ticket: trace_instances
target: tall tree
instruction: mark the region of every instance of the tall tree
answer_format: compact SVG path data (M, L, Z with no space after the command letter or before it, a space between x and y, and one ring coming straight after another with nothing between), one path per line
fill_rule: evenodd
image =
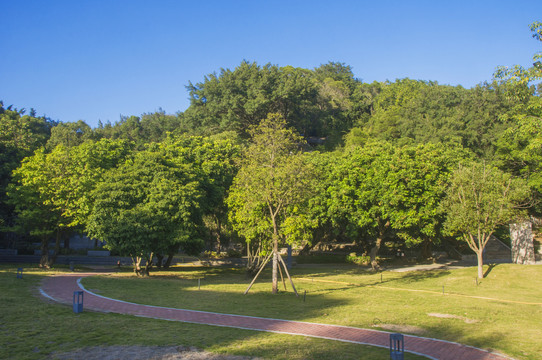
M373 270L378 268L376 257L386 237L397 234L407 241L406 246L415 246L421 243L430 244L438 239L439 229L442 222L442 211L439 211L439 204L444 195L446 181L456 160L456 155L449 151L443 146L429 144L407 147L395 147L385 142L374 142L369 142L363 147L355 147L347 150L334 168L332 175L333 179L329 188L328 211L332 220L337 223L346 221L359 235L364 234L371 240L369 253Z
M220 253L223 241L222 228L227 222L227 208L225 200L229 188L237 171L240 152L240 145L233 139L226 137L220 138L215 136L214 138L182 135L180 136L169 136L166 141L160 144L161 149L165 152L167 157L177 164L187 163L194 168L198 169L200 176L199 180L202 188L205 192L205 196L202 200L201 205L202 212L214 226L209 229L212 234L217 245L217 249Z
M12 171L20 166L22 159L33 154L34 151L45 145L51 134L51 130L56 123L45 117L37 117L33 108L28 115L24 109L19 110L11 106L4 107L3 101L0 101L0 219L3 219L4 225L11 226L15 220L14 207L8 204L8 200L6 194L7 187L12 178Z
M54 170L47 161L47 156L42 148L36 151L33 156L25 158L20 167L13 171L13 180L9 185L7 194L9 198L9 202L14 208L17 215L17 222L10 228L22 234L27 233L38 238L41 243L41 257L39 266L45 268L49 268L54 262L56 254L51 258L49 258L49 242L52 235L60 232L65 225L60 212L51 202L53 188L51 180L54 175ZM59 239L57 236L57 245L56 249L58 251Z
M37 150L32 156L25 158L20 167L14 171L14 178L9 189L10 202L15 206L15 211L18 216L16 230L38 236L42 242L42 256L41 265L45 267L53 264L60 245L61 236L71 230L83 230L92 207L92 199L90 195L97 183L102 180L103 174L106 170L114 167L127 156L131 148L126 142L104 139L96 143L91 141L69 148L59 144L51 153L45 153L44 148ZM48 257L48 245L50 236L56 233L57 237L54 255L50 260Z
M177 164L171 161L158 146L153 146L146 151L137 153L134 157L117 168L111 170L105 174L104 181L99 184L93 193L95 199L94 206L89 219L87 229L89 235L105 241L107 247L133 258L134 272L138 275L149 275L155 254L159 253L164 254L169 252L172 247L181 247L189 254L197 253L201 250L202 242L197 236L197 229L201 222L200 201L203 195L198 179L198 173L188 164ZM144 260L145 267L141 268Z
M450 233L459 235L477 255L478 269L478 278L484 278L483 265L483 252L491 236L499 226L506 224L521 214L520 209L522 205L526 204L529 194L529 189L524 180L513 178L508 174L488 165L477 163L460 168L454 172L443 205L447 213L446 227Z
M234 131L244 137L248 137L250 127L256 125L270 113L279 113L289 125L295 127L298 131L306 136L315 135L318 127L315 123L314 113L317 109L318 91L310 70L295 68L291 66L281 67L269 64L262 66L244 61L235 70L221 69L219 74L214 73L206 76L203 82L195 84L190 83L187 87L190 93L190 106L183 115L183 120L187 127L196 132L207 134L214 134L225 131Z
M302 138L291 129L287 128L285 120L278 114L271 114L258 125L251 130L252 142L246 151L244 160L241 167L234 180L228 199L228 204L230 208L230 218L235 229L250 242L260 238L266 243L273 261L272 282L272 293L278 293L278 276L280 256L279 251L279 245L283 243L292 243L300 239L297 224L303 224L299 220L303 215L304 204L308 199L310 193L309 180L309 173L301 153Z

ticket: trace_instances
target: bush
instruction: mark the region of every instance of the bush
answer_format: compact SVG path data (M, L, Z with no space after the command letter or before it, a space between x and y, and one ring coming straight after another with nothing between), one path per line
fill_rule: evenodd
M226 255L227 253L227 257L232 258L240 258L242 257L242 253L241 252L234 249L228 249Z
M203 254L203 258L214 259L218 259L224 257L221 254L214 251L205 251Z
M359 265L369 265L370 263L370 256L368 255L358 255L354 252L346 256L346 260L347 262ZM377 260L378 262L378 257Z

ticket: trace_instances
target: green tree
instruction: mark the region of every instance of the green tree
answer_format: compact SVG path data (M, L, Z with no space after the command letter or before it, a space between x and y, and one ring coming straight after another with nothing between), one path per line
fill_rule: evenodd
M363 147L355 147L347 149L333 170L333 179L329 188L328 211L334 223L348 222L351 234L364 234L372 239L369 253L373 270L378 268L376 257L385 238L397 234L406 241L406 246L414 246L424 243L426 247L437 240L443 219L442 213L439 209L439 204L444 195L446 182L457 156L443 146L430 144L407 147L395 147L385 142L370 141Z
M221 134L224 136L204 137L183 135L179 136L170 136L159 146L172 161L178 164L188 163L200 173L199 180L206 196L202 198L201 207L202 212L207 218L207 223L213 224L209 229L217 245L217 251L220 252L223 242L222 230L227 221L227 207L225 203L227 192L231 185L238 168L238 162L240 155L240 145L227 134Z
M50 151L58 145L62 145L66 147L71 147L79 145L86 141L94 138L93 130L82 119L76 122L60 123L51 129L51 136L47 142L46 148Z
M45 153L44 148L37 150L34 155L24 159L20 167L14 171L14 177L9 189L10 203L15 207L15 211L18 217L15 228L18 232L27 233L40 237L42 242L42 266L51 266L54 262L63 235L72 230L83 230L92 206L91 192L100 180L107 169L114 167L125 158L130 150L130 146L124 141L113 141L104 139L98 142L88 142L69 148L59 145L49 153ZM47 248L50 235L57 233L55 250L53 258L49 259Z
M478 267L478 278L484 278L483 265L483 254L485 247L491 236L499 226L506 224L521 215L520 208L527 201L529 194L529 189L524 180L515 178L489 165L475 163L471 166L462 167L455 171L451 179L446 198L443 205L447 213L446 227L451 234L459 235L477 255Z
M368 88L362 93L369 97L373 96L373 100L366 99L371 109L371 117L362 117L358 126L354 127L348 137L351 141L363 133L376 139L388 141L398 146L428 143L445 143L454 146L461 145L481 157L489 158L493 155L498 137L511 123L506 115L512 112L515 102L505 96L505 87L497 83L479 85L472 89L442 85L435 82L419 81L408 79L403 79L393 82L388 82L372 88L374 95Z
M0 100L0 218L5 226L12 226L15 220L14 207L8 204L8 199L6 195L7 187L12 178L12 171L20 166L22 159L33 154L34 151L45 145L51 134L51 130L56 123L45 117L37 117L33 108L27 116L25 109L18 110L12 106L4 107L3 102Z
M252 141L245 153L245 158L239 171L234 179L227 202L230 208L230 218L234 227L249 243L260 239L265 245L263 249L269 251L273 260L272 283L272 292L276 293L278 289L278 274L280 257L278 244L298 242L302 233L299 227L306 226L303 210L310 192L309 181L309 173L301 151L302 138L292 130L287 128L285 120L278 114L271 114L258 125L251 130Z
M197 238L198 227L201 223L200 202L203 195L198 179L198 175L189 164L175 164L156 145L145 152L140 152L120 166L107 172L104 176L104 181L99 184L93 194L95 200L87 228L89 235L105 241L108 248L132 257L135 274L140 275L148 275L156 253L164 254L181 247L189 254L199 253L203 242ZM141 268L143 259L146 267Z
M24 159L20 167L13 171L13 181L9 184L7 194L9 199L8 203L13 206L17 215L16 223L11 228L19 233L27 233L40 239L41 243L41 257L39 267L48 268L54 263L57 251L52 258L49 258L49 243L51 236L56 233L59 234L65 224L60 213L50 201L52 194L53 188L51 180L54 171L48 163L46 155L42 148L36 151L34 155ZM57 235L57 245L55 250L58 250L59 240Z

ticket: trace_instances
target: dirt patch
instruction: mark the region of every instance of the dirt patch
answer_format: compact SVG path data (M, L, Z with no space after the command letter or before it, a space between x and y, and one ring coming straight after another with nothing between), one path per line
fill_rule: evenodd
M70 360L74 359L97 360L193 360L262 360L259 358L227 355L215 354L199 350L195 347L177 346L96 346L94 347L88 347L65 353L54 353L48 358L51 360Z
M450 314L432 313L428 313L427 315L432 317L445 318L454 319L458 319L463 321L468 324L472 324L480 322L478 321L480 320L471 319L464 317Z
M373 325L373 327L381 328L381 329L394 332L407 333L418 335L423 335L427 333L428 332L424 329L416 326L408 325L407 325L385 324L375 324L377 325Z

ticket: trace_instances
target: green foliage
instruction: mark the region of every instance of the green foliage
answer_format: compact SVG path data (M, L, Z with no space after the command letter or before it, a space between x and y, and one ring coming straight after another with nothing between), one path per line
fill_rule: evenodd
M214 73L206 76L203 83L191 84L187 87L190 93L191 105L182 115L183 121L193 132L212 134L225 131L234 131L244 137L248 136L250 127L256 125L270 113L278 113L284 118L287 124L305 136L328 137L328 142L333 144L340 140L344 132L348 131L357 117L369 110L355 100L363 96L363 91L358 91L359 81L354 78L350 67L340 63L329 63L321 66L313 71L290 66L280 67L269 64L262 66L244 61L235 70L221 69L219 74Z
M497 155L495 163L499 168L512 174L523 178L527 180L531 188L539 198L542 191L542 135L541 131L542 121L542 100L540 96L540 81L542 77L541 52L533 56L533 66L526 69L518 65L511 68L505 67L498 68L494 75L507 90L506 96L517 101L512 113L508 115L514 125L502 133L497 142ZM534 22L529 26L536 40L541 41L542 23ZM531 213L539 215L541 211L540 204L530 209Z
M253 137L251 145L247 148L244 160L240 169L235 178L228 197L228 204L230 208L230 218L235 229L250 242L259 239L267 243L273 238L290 243L307 239L302 228L310 226L304 216L305 209L304 205L310 193L309 183L310 173L305 162L305 157L300 152L302 139L291 130L287 128L284 120L278 114L272 114L251 131Z
M18 110L10 106L4 107L3 102L0 100L0 225L13 225L15 215L13 201L10 206L6 195L7 187L12 177L12 171L19 167L23 158L31 155L36 150L45 145L51 133L51 128L55 125L50 119L43 117L36 117L34 109L32 109L29 115L25 115L25 109Z
M189 254L200 252L202 243L197 237L197 227L201 222L200 201L203 195L198 179L197 169L193 169L189 164L176 163L158 148L138 153L119 167L108 171L104 176L104 180L97 187L93 194L95 201L87 229L90 236L106 241L107 247L124 255L129 255L134 259L135 271L140 275L139 265L142 259L146 260L145 274L148 274L154 254L158 253L167 254L174 248L182 247Z
M25 158L20 167L13 172L13 179L8 188L9 203L14 206L17 216L17 223L14 229L18 232L23 233L27 232L31 235L46 239L64 224L61 217L61 213L50 201L53 195L54 190L52 180L54 170L47 161L47 156L42 148L36 151L32 157Z
M209 229L214 238L208 240L212 243L216 240L219 251L222 243L226 241L223 235L223 229L227 221L227 215L228 209L225 203L225 198L238 168L237 164L240 156L240 146L232 140L230 134L222 134L213 138L207 138L192 136L170 136L158 146L173 162L180 164L187 164L200 172L199 179L201 188L205 191L205 195L201 200L200 204L202 212L209 219L212 224Z
M447 216L445 227L452 234L460 236L478 256L478 277L483 279L484 275L482 269L483 262L482 253L490 237L500 225L504 225L522 215L519 208L526 205L529 197L529 188L524 180L513 178L509 175L493 167L484 164L474 163L470 166L461 167L454 172L447 193L447 197L443 203Z
M369 255L358 255L355 253L351 253L346 256L346 261L357 265L367 265L371 263L371 259Z
M504 87L496 83L479 85L469 90L459 87L440 85L435 82L430 82L402 79L392 83L388 82L379 87L372 103L372 116L352 129L346 140L351 144L362 145L369 137L391 142L400 146L430 143L444 143L453 146L461 145L480 156L489 157L493 153L495 142L499 134L510 125L505 115L512 110L512 101L505 96Z
M46 148L50 151L59 145L63 145L65 147L71 147L79 145L88 140L94 139L95 135L90 127L84 121L80 120L76 122L60 123L51 129L51 136L47 142Z
M345 221L361 233L375 241L370 255L374 261L382 240L393 231L405 240L408 247L424 242L433 242L438 241L444 213L439 208L440 201L444 197L447 180L455 164L464 154L461 149L455 150L439 145L428 144L409 147L395 147L385 142L370 142L363 147L348 148L333 170L332 180L329 188L328 213L335 224Z

